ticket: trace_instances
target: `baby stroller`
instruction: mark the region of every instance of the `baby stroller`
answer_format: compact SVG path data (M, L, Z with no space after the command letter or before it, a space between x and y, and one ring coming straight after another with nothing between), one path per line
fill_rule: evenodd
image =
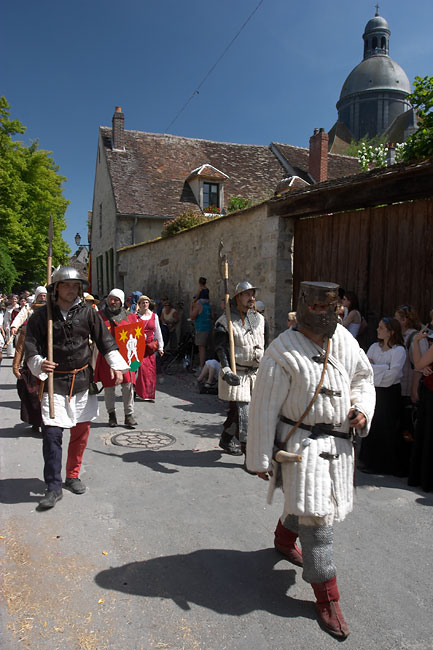
M162 358L161 367L163 372L167 374L173 373L181 368L184 370L193 371L193 362L195 350L194 337L193 331L189 331L182 336L176 350L167 350L167 351Z

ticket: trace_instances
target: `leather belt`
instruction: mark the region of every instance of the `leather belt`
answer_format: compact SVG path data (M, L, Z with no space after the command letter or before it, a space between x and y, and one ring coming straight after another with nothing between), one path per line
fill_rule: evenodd
M308 425L301 423L298 427L311 432L309 438L314 439L323 435L327 435L348 440L351 440L352 434L334 430L331 424L322 424ZM292 426L294 426L298 423L282 415L280 415L279 418L282 422L286 423Z
M54 370L54 373L63 374L68 374L72 375L72 380L69 395L69 402L71 401L73 389L75 381L75 378L78 373L84 370L88 367L88 364L87 364L81 368L77 369L69 370Z

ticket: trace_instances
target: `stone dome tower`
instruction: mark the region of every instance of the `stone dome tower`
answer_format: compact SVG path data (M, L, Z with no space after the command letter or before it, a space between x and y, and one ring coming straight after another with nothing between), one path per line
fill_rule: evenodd
M377 6L376 14L367 24L363 35L364 45L364 54L363 61L355 67L344 82L337 106L339 123L345 125L354 139L358 140L365 136L372 137L383 134L402 114L409 112L408 117L411 124L407 123L406 128L413 126L413 112L407 97L411 90L409 79L404 71L389 55L390 28L386 19L379 15ZM405 134L404 140L409 134L408 130Z

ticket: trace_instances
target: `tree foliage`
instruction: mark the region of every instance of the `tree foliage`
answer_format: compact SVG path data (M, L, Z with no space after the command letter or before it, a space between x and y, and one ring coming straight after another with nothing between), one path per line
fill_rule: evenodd
M4 245L0 253L1 262L6 259L6 265L10 272L7 278L0 275L0 289L10 290L10 281L13 289L32 288L36 285L45 282L48 241L48 229L50 213L53 217L54 230L53 247L53 265L65 263L70 251L61 234L66 227L65 216L68 201L64 198L62 184L66 179L58 173L58 168L51 157L50 152L38 149L38 143L34 142L28 146L19 141L14 141L13 136L24 133L26 129L19 121L9 119L10 107L4 97L0 97L0 209L1 239ZM5 254L9 257L10 262L5 258Z
M429 76L422 77L416 76L414 82L414 89L412 93L408 98L417 113L419 124L418 130L407 139L403 154L403 160L407 162L420 161L433 158L433 77Z

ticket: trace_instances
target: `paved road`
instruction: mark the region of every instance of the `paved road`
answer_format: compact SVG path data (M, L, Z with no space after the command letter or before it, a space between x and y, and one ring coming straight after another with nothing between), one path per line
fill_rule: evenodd
M283 502L279 493L271 506L266 504L266 484L242 471L240 459L221 454L217 444L225 407L215 396L198 394L190 375L169 376L158 388L156 403L136 402L137 430L171 434L176 442L158 451L117 446L110 439L123 428L108 429L102 399L100 417L93 425L81 475L89 490L81 497L65 491L63 500L51 511L37 512L36 505L43 492L41 442L19 418L19 403L8 359L0 369L1 420L0 424L1 520L0 560L4 577L0 589L1 649L28 648L32 650L140 650L309 650L335 648L338 643L321 630L315 619L311 587L302 581L301 570L290 565L272 548L273 532ZM403 479L360 475L354 513L335 529L335 552L343 610L352 632L343 645L348 650L425 650L433 648L432 573L433 555L433 495L407 488Z

